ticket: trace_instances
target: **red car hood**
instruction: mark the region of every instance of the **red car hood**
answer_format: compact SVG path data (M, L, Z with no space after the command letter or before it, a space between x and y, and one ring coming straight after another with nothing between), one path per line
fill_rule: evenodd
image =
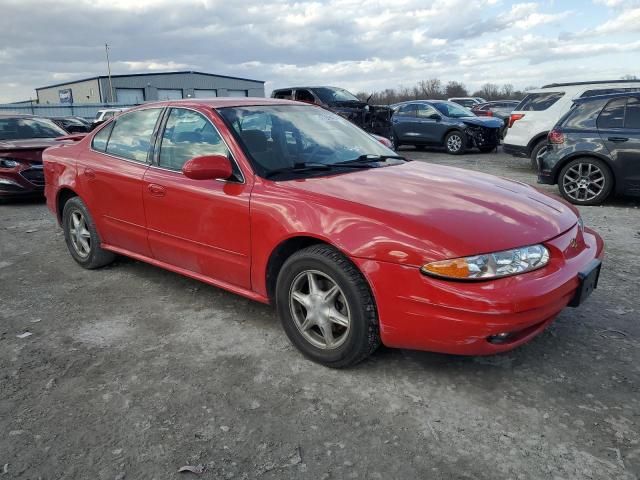
M320 204L339 205L343 214L350 211L376 220L380 230L390 230L414 245L419 244L427 258L450 258L498 251L543 242L559 235L575 225L578 217L577 210L569 204L546 195L527 185L493 176L461 169L413 161L406 164L353 172L348 174L286 182L286 186Z

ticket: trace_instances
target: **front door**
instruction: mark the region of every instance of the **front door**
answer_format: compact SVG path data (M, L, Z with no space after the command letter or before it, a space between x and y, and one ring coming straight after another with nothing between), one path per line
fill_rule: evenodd
M171 108L159 140L153 164L144 175L143 195L148 229L148 235L153 257L160 261L213 279L244 288L250 288L250 217L249 206L251 186L243 177L235 163L227 146L205 112L182 108ZM234 178L226 180L194 180L183 176L181 169L185 162L196 156L219 154L228 156L234 165Z
M78 181L83 183L82 191L86 192L87 204L95 220L103 243L141 255L150 256L150 252L147 237L142 193L143 189L143 178L148 166L148 156L162 108L149 108L123 114L100 130L93 138L91 151L83 158L78 159Z
M640 99L636 97L612 99L600 114L597 121L599 133L611 155L616 179L620 187L617 191L633 195L640 195Z

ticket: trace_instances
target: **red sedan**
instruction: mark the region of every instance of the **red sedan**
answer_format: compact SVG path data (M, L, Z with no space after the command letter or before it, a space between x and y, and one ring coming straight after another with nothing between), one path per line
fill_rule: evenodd
M382 342L387 346L483 356L512 349L539 334L565 306L579 306L596 286L603 254L602 238L583 224L575 208L526 185L471 171L405 160L345 119L316 106L277 99L218 99L173 101L145 105L118 116L78 142L48 149L44 153L47 204L62 226L71 256L84 268L96 268L111 262L116 254L130 256L277 307L286 335L308 358L332 367L345 367L366 358Z

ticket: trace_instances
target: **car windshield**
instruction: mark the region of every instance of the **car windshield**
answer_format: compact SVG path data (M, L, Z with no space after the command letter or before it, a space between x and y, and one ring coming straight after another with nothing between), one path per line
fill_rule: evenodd
M250 106L221 108L217 110L231 127L233 132L243 145L251 160L256 171L260 176L268 177L275 172L313 164L330 170L331 166L338 168L340 162L357 161L365 156L378 157L395 157L396 153L383 145L377 140L345 119L320 107L301 105L275 105L271 106Z
M313 90L323 102L329 104L335 102L355 101L360 102L360 100L354 95L348 91L344 89L339 88L319 87L321 88L314 88Z
M67 133L53 122L47 119L33 118L26 118L15 117L11 118L0 118L0 140L20 140L38 138L54 138L67 135Z
M445 116L452 118L472 117L476 115L470 111L470 110L452 102L437 102L432 105L441 113Z

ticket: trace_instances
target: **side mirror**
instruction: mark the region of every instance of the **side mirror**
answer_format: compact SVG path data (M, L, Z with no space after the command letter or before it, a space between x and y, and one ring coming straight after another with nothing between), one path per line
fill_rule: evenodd
M436 121L440 121L442 117L439 114L435 113L434 113L428 116L430 117L428 118L432 119Z
M230 161L225 155L208 155L193 158L187 161L182 168L182 173L188 178L197 180L228 179L232 174L232 169Z

